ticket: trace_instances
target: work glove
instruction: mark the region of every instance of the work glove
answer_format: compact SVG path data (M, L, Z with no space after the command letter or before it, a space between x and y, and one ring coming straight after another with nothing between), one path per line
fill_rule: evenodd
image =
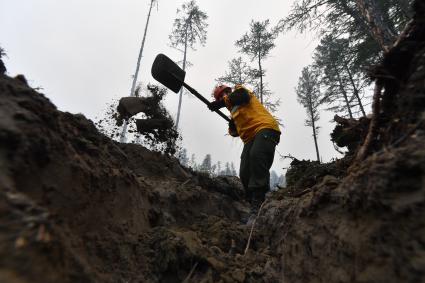
M216 101L213 101L209 103L208 108L212 111L216 111L224 107L225 107L225 103L224 100L220 100Z
M229 125L228 131L229 135L231 135L233 137L238 137L239 135L237 131L237 129L233 119L231 120L230 120L228 125Z

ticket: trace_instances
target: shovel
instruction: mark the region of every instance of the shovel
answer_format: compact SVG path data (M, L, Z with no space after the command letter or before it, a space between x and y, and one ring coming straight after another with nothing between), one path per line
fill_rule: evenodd
M159 82L177 94L179 92L182 86L183 86L199 99L203 102L208 106L211 103L194 89L184 82L185 76L185 71L181 69L178 65L165 55L163 54L158 54L156 57L152 66L151 73L154 78ZM230 122L230 118L228 117L219 110L216 110L217 114L218 114L227 121Z

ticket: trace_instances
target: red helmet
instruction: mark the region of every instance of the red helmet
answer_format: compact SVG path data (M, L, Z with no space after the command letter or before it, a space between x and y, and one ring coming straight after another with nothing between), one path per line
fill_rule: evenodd
M225 85L219 85L215 87L213 91L213 95L216 101L220 100L222 98L223 94L224 91L227 90L231 90L231 88L229 86Z

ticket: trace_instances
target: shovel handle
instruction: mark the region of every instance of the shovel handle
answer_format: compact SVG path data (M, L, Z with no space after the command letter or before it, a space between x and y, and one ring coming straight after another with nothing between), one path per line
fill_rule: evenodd
M183 86L199 99L203 102L208 106L209 106L210 102L200 94L194 89L188 85L184 82L183 81ZM227 121L230 122L230 118L223 113L219 110L214 111Z

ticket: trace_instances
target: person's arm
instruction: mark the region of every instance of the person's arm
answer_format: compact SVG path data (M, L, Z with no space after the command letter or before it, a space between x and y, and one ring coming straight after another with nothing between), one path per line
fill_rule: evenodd
M250 98L249 92L244 88L238 88L230 94L229 94L227 98L231 105L234 106L241 105L245 104L249 102Z
M237 129L233 119L231 121L230 119L228 131L229 135L231 135L233 137L238 137L239 135L237 131Z

